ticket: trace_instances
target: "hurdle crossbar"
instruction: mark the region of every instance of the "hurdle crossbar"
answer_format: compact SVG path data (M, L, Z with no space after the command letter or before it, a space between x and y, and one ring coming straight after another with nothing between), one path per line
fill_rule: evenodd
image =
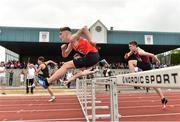
M117 83L117 84L122 85L139 86L146 87L150 87L167 88L180 88L180 65L176 66L170 67L165 68L157 69L146 71L134 73L124 74L114 76L115 79L116 77Z

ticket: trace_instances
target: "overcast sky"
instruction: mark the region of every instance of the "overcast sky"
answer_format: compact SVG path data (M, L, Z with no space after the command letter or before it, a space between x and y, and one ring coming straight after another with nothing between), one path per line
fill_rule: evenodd
M95 21L99 19L108 29L112 26L116 30L127 30L132 31L130 30L145 31L159 31L176 32L180 32L180 0L0 0L0 26L37 27L43 27L58 28L62 26L69 26L72 28L79 28L84 25L91 26Z

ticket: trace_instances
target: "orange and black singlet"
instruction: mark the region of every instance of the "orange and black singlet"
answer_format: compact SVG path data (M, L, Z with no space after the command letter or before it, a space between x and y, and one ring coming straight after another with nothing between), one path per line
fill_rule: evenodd
M70 42L71 47L76 51L80 52L81 54L86 55L90 52L97 52L99 51L95 48L97 47L94 47L94 46L90 44L88 40L82 37L80 37L77 43L79 44L75 45L74 44L73 42Z

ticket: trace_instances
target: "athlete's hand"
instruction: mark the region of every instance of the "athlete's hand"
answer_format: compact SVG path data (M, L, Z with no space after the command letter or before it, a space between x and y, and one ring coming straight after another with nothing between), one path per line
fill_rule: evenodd
M158 66L159 68L160 64L160 61L158 61L160 60L156 61L156 66Z
M89 27L85 26L82 28L88 30L88 28Z
M95 47L96 46L96 42L91 41L91 45Z
M67 44L63 44L61 47L62 53L62 55L64 58L68 56L67 55L65 52L67 48Z
M128 54L127 52L124 56L125 59L128 59Z
M54 65L57 66L59 65L55 62Z
M61 47L61 50L66 50L67 48L67 44L63 44Z
M30 64L27 66L31 67L35 67L34 64Z

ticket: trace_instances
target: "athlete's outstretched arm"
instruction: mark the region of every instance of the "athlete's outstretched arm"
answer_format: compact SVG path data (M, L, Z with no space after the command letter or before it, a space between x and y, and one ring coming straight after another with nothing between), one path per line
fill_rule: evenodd
M34 64L28 63L27 66L27 68L30 67L34 68L35 72L37 69Z
M71 36L70 41L74 41L79 40L79 39L83 32L83 28L79 29L76 33Z
M87 40L94 46L96 45L96 43L92 41L92 37L91 34L88 29L87 26L82 27L84 28L79 29L76 33L72 35L71 40L71 41L78 40L83 33L87 36Z
M27 67L31 67L35 69L36 75L40 72L43 66L42 65L44 64L41 64L38 68L33 64L28 63L27 66Z
M56 65L57 65L57 63L51 60L49 60L45 62L46 65L51 64L49 63Z
M38 68L37 70L36 68L36 75L40 73L39 72L43 69L42 68L41 64Z
M96 44L97 43L93 42L91 33L89 31L87 27L88 26L84 26L83 28L83 32L87 37L88 41L92 44L91 45L95 46Z
M145 55L143 56L148 56L155 60L157 65L160 65L160 60L157 58L158 57L153 54L145 51L141 49L138 50L139 55L143 55L141 56Z

